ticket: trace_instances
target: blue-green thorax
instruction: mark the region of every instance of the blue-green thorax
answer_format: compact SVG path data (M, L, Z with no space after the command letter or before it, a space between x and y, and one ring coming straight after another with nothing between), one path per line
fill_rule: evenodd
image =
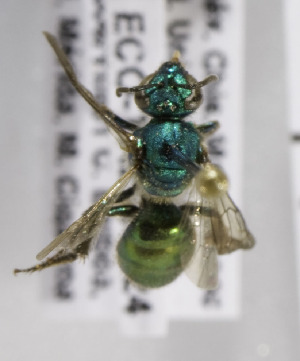
M173 197L179 195L183 191L199 169L197 162L201 157L201 150L199 133L193 124L185 122L184 118L198 108L202 101L202 95L201 88L217 78L212 75L199 82L185 70L175 52L173 57L169 62L165 62L156 72L145 77L139 85L131 88L122 87L117 89L117 94L132 92L135 93L135 101L138 107L153 118L145 127L135 130L133 134L137 144L132 153L135 162L139 164L137 173L144 190L153 195L160 197Z
M138 172L139 178L145 190L150 194L162 197L172 197L178 195L183 191L194 175L183 163L195 162L199 153L200 145L200 141L199 136L193 124L179 120L163 120L154 118L146 126L137 130L134 134L139 140L140 147L142 148L141 166Z

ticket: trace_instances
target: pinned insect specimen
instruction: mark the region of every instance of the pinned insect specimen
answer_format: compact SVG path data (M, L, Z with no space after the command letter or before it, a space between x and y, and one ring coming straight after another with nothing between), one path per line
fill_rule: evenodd
M146 288L154 288L163 286L172 282L184 271L197 286L206 289L212 289L218 286L218 266L217 255L229 253L239 249L248 249L254 246L254 238L248 230L241 214L227 193L228 187L227 178L219 166L211 164L204 140L218 128L218 122L212 121L198 126L184 119L196 110L202 102L201 88L213 81L217 80L217 76L211 75L199 82L187 72L179 60L179 54L175 53L171 60L162 64L157 71L143 79L140 85L131 88L121 87L116 90L118 97L123 93L135 93L135 104L153 119L142 128L130 123L116 115L104 105L98 103L93 96L79 81L67 57L51 34L44 34L52 47L71 82L77 91L92 107L115 135L122 150L129 154L131 168L93 205L77 220L58 236L36 256L42 263L27 269L16 269L14 273L23 272L31 272L83 258L88 255L94 243L98 241L104 221L108 217L118 216L129 217L131 221L117 245L117 256L119 265L127 278L133 283ZM46 259L51 252L55 253Z

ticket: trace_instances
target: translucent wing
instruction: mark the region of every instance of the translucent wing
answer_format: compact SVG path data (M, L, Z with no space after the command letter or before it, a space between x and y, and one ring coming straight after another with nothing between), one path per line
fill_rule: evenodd
M202 199L196 203L195 212L192 217L192 223L194 230L194 235L195 249L192 257L184 270L193 283L199 287L205 289L215 289L218 284L218 271L217 248L215 242L215 236L213 227L212 218L209 211L206 215L205 212L211 208L209 202Z
M214 214L212 218L214 233L215 231L215 240L219 254L223 254L230 253L238 249L249 249L253 247L255 243L254 238L247 228L245 221L241 213L227 193L224 194L224 195L214 200Z
M120 193L131 179L137 168L137 166L133 167L120 178L97 202L84 212L82 216L72 224L63 232L59 235L37 255L37 259L40 260L44 259L49 253L55 250L58 251L51 257L50 257L40 264L27 269L22 270L16 269L14 273L23 272L31 272L44 269L51 266L73 261L79 257L84 257L88 254L90 247L94 240L97 240L101 227L110 208L116 200Z
M193 197L196 201L189 208L193 210L190 214L194 231L195 252L185 269L188 276L198 287L206 289L213 289L217 287L218 283L218 268L217 255L229 253L239 249L248 249L253 247L255 242L253 237L248 230L244 220L240 212L227 193L222 193L219 197L209 198L201 197L194 187Z
M122 149L128 152L132 150L132 141L133 137L131 133L126 131L124 127L134 128L135 126L122 119L117 116L104 105L98 103L94 96L80 83L74 70L69 60L64 52L58 43L54 36L47 32L43 32L46 38L56 54L57 57L70 81L74 87L77 91L100 116L104 122L105 122L109 129L114 131L114 135L116 135L118 141L121 148Z

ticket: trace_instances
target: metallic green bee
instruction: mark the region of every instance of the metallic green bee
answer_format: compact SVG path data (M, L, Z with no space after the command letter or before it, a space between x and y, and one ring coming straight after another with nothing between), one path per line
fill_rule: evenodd
M197 126L183 119L196 110L202 102L201 88L218 77L211 75L199 82L190 75L179 61L179 54L175 53L170 61L162 64L157 71L143 79L140 85L130 88L117 88L117 95L130 92L135 93L135 102L141 110L153 118L146 126L140 128L124 120L115 114L104 105L98 103L90 92L79 82L69 61L51 34L45 33L47 39L53 48L71 82L81 96L90 104L116 136L121 148L127 152L132 166L109 190L76 221L56 238L37 255L37 260L43 260L50 252L55 251L54 255L34 267L22 270L16 269L15 272L32 272L87 256L93 243L97 241L106 216L124 216L132 219L117 246L117 255L119 264L127 278L135 284L147 288L156 288L168 284L178 277L184 269L190 278L199 288L212 289L217 287L218 273L217 255L228 253L238 249L247 249L253 247L255 241L247 228L241 214L227 193L228 184L226 176L219 167L211 163L203 140L218 128L218 122L210 122Z

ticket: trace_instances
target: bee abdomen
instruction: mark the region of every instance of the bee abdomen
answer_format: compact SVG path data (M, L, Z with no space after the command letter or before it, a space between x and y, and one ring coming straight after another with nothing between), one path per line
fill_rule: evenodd
M149 220L147 211L142 213L129 225L118 245L117 249L119 265L125 274L132 282L137 284L146 288L157 288L165 285L171 282L178 277L191 257L195 246L192 244L193 234L190 222L180 223L180 212L176 206L156 206L154 215Z

